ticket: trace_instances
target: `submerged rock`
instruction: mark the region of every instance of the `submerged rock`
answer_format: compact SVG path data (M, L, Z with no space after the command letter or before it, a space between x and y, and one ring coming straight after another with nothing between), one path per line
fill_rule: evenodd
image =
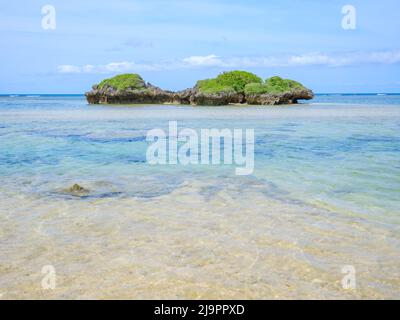
M83 187L78 184L74 184L74 185L67 189L66 191L71 194L85 194L89 193L89 190Z
M123 74L110 79L105 79L99 84L93 86L92 90L86 93L87 103L94 104L174 104L219 106L233 104L242 104L267 105L290 104L296 103L302 99L308 100L314 97L313 92L296 81L274 77L268 79L264 81L257 76L251 73L243 71L233 71L220 74L217 78L198 81L195 87L181 91L175 92L163 90L146 82L138 74Z

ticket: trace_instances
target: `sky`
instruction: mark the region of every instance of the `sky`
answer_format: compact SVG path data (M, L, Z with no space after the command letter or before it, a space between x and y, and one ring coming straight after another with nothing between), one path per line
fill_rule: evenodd
M357 92L361 93L400 92L400 2L396 0L301 0L242 0L238 1L218 0L195 0L191 1L175 0L106 0L56 0L36 1L16 0L10 1L0 0L0 94L19 93L79 94L89 90L93 84L120 73L139 73L147 81L164 89L177 90L193 87L197 80L214 77L223 71L236 70L247 70L265 78L276 75L297 80L319 93Z

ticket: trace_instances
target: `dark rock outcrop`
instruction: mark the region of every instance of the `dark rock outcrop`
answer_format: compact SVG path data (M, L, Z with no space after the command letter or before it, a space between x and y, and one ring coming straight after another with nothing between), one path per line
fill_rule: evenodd
M80 195L78 196L84 195L90 192L89 191L89 190L77 184L75 184L69 188L65 190L65 192L74 195Z
M181 91L175 93L174 98L174 103L181 104L207 106L219 106L231 104L240 104L245 103L245 99L244 95L232 92L210 93L203 93L196 87L192 88Z
M87 101L91 104L157 104L172 103L174 99L174 92L165 91L161 89L150 84L146 84L145 88L141 89L128 89L121 91L115 89L111 87L97 88L99 87L94 86L92 91L86 93Z
M294 104L298 103L298 100L308 100L313 99L314 93L310 90L300 90L296 89L291 91L283 93L275 94L260 94L246 95L246 102L251 105L275 105L290 104Z

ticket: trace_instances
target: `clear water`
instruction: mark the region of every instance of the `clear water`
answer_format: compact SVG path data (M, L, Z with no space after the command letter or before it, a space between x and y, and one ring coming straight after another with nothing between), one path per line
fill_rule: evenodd
M400 95L319 95L311 103L294 106L267 107L109 106L88 106L83 96L0 96L0 298L262 298L400 298ZM146 133L151 128L168 128L168 120L177 120L179 128L255 128L255 170L252 176L236 176L233 166L152 166L146 163ZM41 267L52 264L57 270L57 286L55 290L42 290ZM341 268L350 264L356 269L357 290L343 290ZM91 191L84 197L71 196L64 190L77 182Z

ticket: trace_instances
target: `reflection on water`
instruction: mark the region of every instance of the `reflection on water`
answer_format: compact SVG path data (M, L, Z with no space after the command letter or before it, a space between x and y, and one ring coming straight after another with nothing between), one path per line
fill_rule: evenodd
M362 105L308 105L292 107L193 108L189 107L87 107L82 97L0 97L0 296L4 298L195 298L400 298L400 210L398 200L400 189L400 107L389 103ZM169 120L177 120L180 128L255 128L256 139L254 176L238 177L231 166L148 166L145 160L147 129L167 128ZM57 287L54 291L41 290L41 268L53 264L57 273ZM346 265L354 266L357 273L357 291L343 291L341 268ZM68 194L65 190L75 183L85 186L90 192L80 196Z

